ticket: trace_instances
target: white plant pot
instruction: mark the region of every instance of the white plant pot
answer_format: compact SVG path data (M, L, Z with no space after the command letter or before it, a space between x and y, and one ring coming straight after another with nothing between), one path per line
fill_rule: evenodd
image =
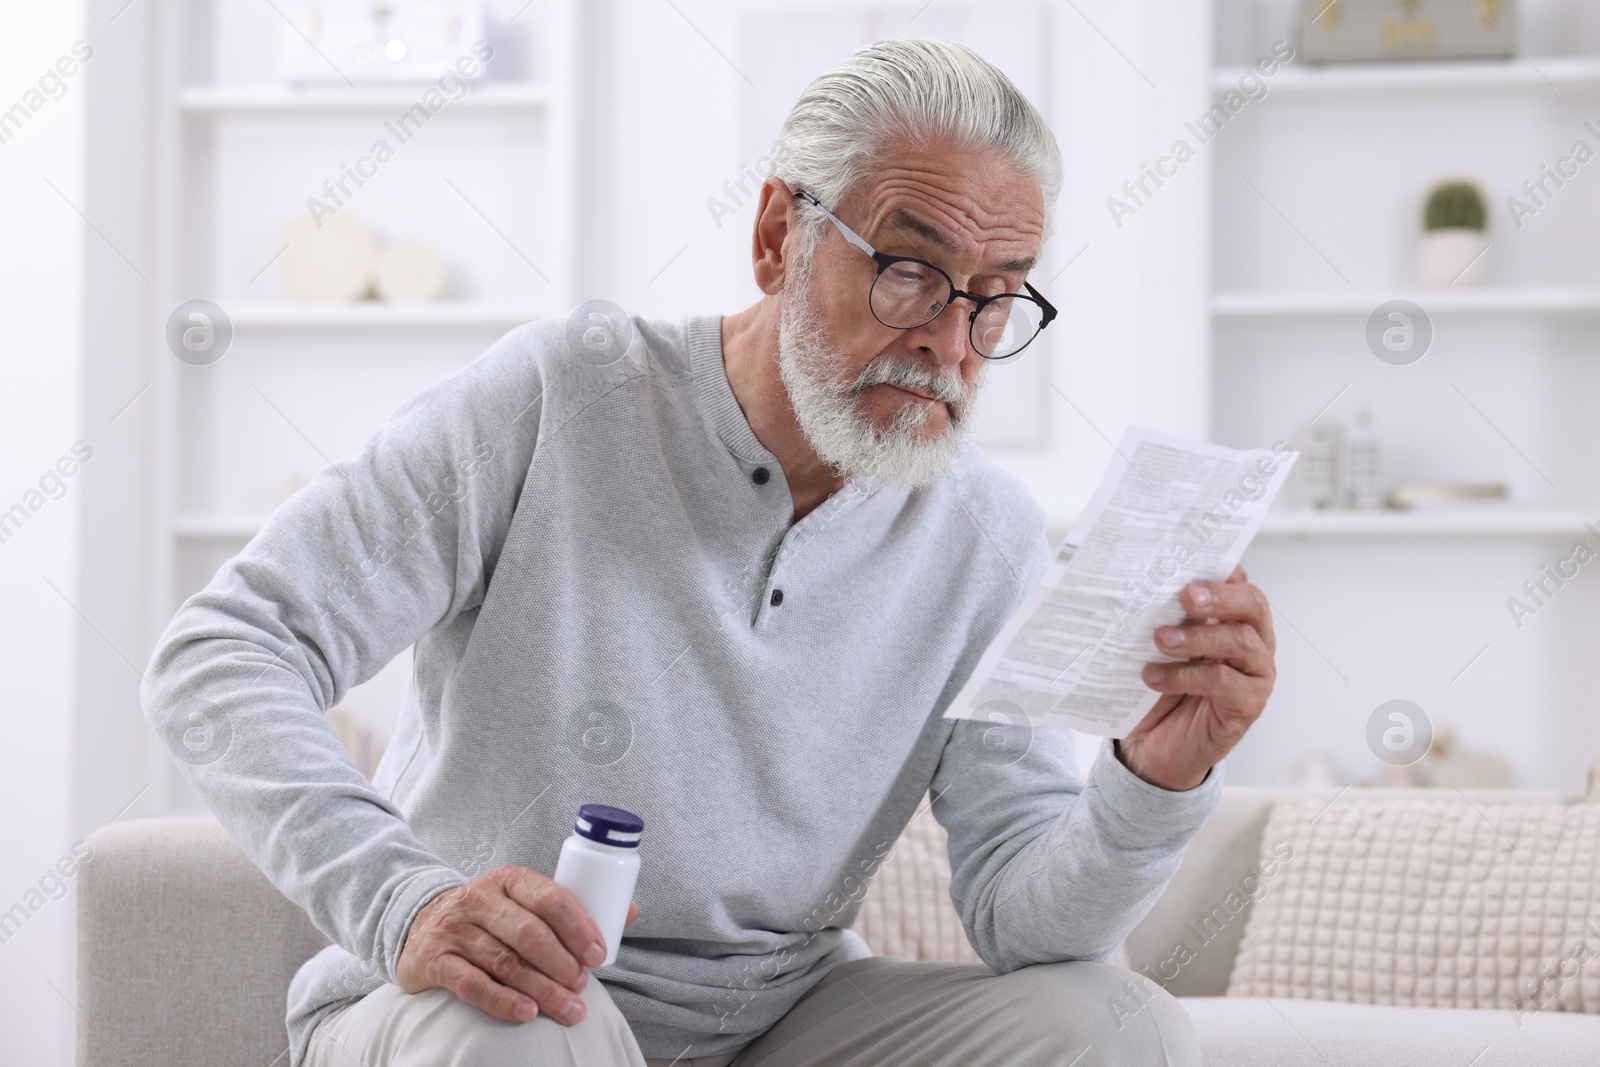
M1483 284L1487 278L1487 255L1488 241L1485 232L1473 229L1453 228L1426 231L1420 236L1417 248L1417 270L1419 283L1424 286L1471 286Z

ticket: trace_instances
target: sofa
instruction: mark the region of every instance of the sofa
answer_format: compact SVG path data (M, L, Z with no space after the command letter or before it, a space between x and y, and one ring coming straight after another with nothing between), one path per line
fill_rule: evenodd
M160 819L112 824L90 837L94 856L79 873L77 1062L84 1067L207 1067L228 1064L287 1067L283 1016L287 986L300 964L328 942L299 909L275 890L212 819ZM1277 997L1225 995L1249 911L1207 932L1209 940L1180 969L1165 965L1173 944L1229 890L1258 862L1264 826L1278 801L1311 795L1303 791L1227 786L1218 810L1196 838L1166 891L1128 939L1116 961L1163 983L1193 1018L1207 1064L1216 1067L1557 1067L1600 1064L1600 1015L1546 1010L1520 1017L1507 1010L1393 1007ZM880 954L955 960L975 959L944 891L950 877L942 827L925 813L914 820L863 898L855 929ZM1484 807L1507 802L1569 802L1574 799L1546 793L1428 791ZM1351 790L1345 802L1369 802L1417 795L1417 791Z

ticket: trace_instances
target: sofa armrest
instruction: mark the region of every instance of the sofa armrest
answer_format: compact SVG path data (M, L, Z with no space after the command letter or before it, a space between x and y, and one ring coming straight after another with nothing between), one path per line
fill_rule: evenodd
M329 943L299 908L280 894L213 819L155 819L114 824L97 831L87 840L94 853L79 874L77 1063L82 1067L207 1067L230 1063L285 1066L288 1041L284 1024L288 984L302 963Z
M1244 878L1255 873L1263 831L1274 804L1284 791L1241 787L1227 787L1218 807L1191 843L1166 890L1125 943L1132 968L1161 983L1174 996L1222 996L1225 992L1248 915L1253 882L1246 884ZM1229 903L1239 906L1238 912L1229 911Z

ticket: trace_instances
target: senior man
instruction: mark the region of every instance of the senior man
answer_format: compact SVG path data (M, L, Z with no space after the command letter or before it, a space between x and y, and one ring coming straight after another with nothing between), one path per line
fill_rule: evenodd
M531 322L401 408L355 458L333 465L279 510L256 539L178 612L154 657L143 702L206 800L252 858L335 941L298 972L287 1005L292 1065L556 1067L1198 1064L1195 1036L1180 1006L1146 980L1104 963L1162 890L1222 788L1216 765L1262 710L1273 679L1273 638L1264 597L1239 574L1183 591L1191 620L1157 636L1192 660L1146 676L1163 697L1143 723L1078 776L1069 732L1041 728L1023 745L986 745L986 725L941 717L989 642L1042 575L1049 557L1040 506L965 440L985 364L1018 356L1055 313L1030 283L1060 182L1060 155L1044 120L993 65L951 42L904 38L863 48L810 85L785 122L754 221L753 268L763 298L737 315L625 322L628 347L570 343L565 322ZM868 881L926 796L949 834L954 906L984 967L874 958L850 927ZM603 967L599 927L549 875L582 802L614 803L644 816L643 870L615 965ZM414 672L396 733L371 784L348 760L322 713L410 645ZM184 729L203 720L227 745L201 759L183 749Z

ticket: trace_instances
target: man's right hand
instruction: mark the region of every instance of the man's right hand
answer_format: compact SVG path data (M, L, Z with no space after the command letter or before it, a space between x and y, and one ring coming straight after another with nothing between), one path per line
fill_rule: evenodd
M446 988L491 1016L505 1021L526 1022L541 1012L565 1024L575 1024L584 1016L584 1004L576 995L588 982L587 966L600 965L607 953L599 927L566 888L532 869L505 865L435 896L417 912L407 935L397 969L400 987L413 993L432 988ZM637 904L630 904L627 924L637 917Z

